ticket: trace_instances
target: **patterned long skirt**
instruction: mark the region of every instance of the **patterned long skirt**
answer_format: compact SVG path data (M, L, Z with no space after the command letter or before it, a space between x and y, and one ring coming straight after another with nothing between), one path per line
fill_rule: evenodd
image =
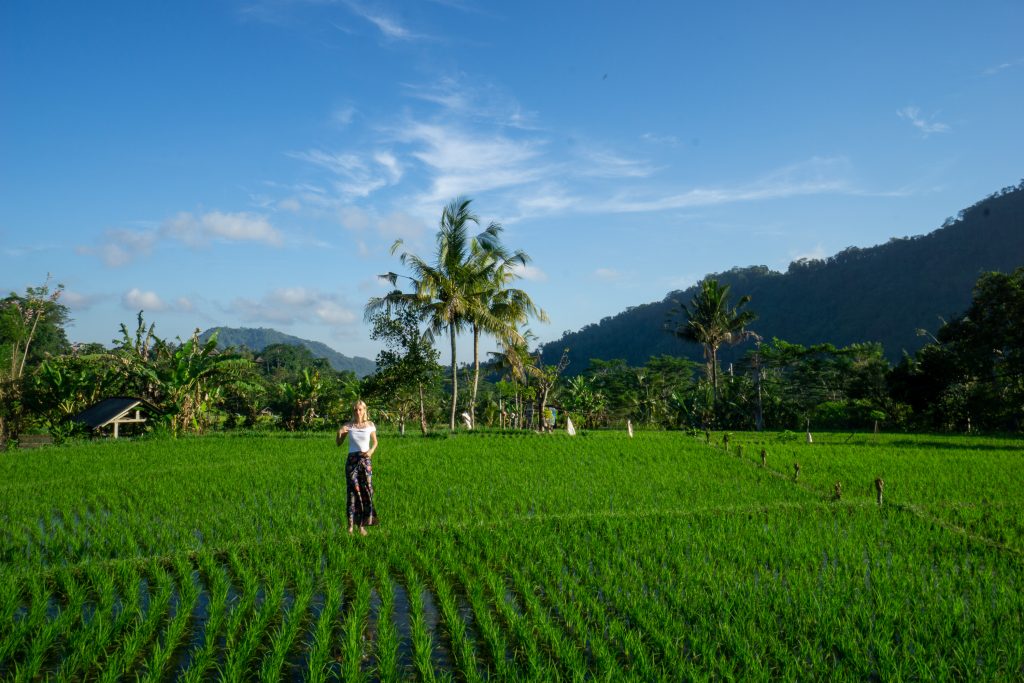
M373 502L372 467L370 458L366 457L365 453L355 452L349 454L345 466L346 479L348 519L350 525L368 526L377 524L377 517Z

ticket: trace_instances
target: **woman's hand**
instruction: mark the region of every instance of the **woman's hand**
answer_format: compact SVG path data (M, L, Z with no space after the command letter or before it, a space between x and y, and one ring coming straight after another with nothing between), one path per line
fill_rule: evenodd
M336 438L336 445L340 446L343 442L349 431L349 425L345 423L338 431Z

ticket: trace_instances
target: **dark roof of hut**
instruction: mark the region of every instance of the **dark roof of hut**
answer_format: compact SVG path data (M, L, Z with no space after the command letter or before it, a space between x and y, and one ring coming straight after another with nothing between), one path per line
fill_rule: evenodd
M115 397L105 399L75 415L72 420L82 423L91 429L96 429L105 425L131 410L138 408L145 410L152 414L159 414L158 410L143 399L128 397Z

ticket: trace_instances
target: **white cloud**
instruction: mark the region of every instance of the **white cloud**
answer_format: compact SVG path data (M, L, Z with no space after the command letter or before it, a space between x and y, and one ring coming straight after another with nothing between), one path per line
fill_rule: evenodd
M808 260L824 260L828 255L823 246L819 243L812 249L797 253L793 253L791 261Z
M101 295L91 294L84 294L75 290L65 289L62 294L60 301L74 311L83 311L89 309L102 299Z
M518 263L513 265L512 270L515 276L524 280L538 282L545 281L549 278L546 273L538 267L528 264L524 265Z
M127 309L135 311L142 310L153 312L163 311L168 309L168 305L155 292L149 291L144 291L137 288L133 288L122 295L122 306Z
M199 224L205 233L211 236L229 241L254 241L272 245L279 245L283 242L281 235L263 216L244 213L224 213L216 211L203 215L199 220Z
M293 198L287 198L277 202L277 206L279 209L289 211L295 213L299 212L302 209L301 204L297 199Z
M897 115L901 118L907 120L914 126L920 130L926 138L929 134L950 132L950 127L948 124L937 122L931 119L927 119L921 116L919 107L913 106L907 106L897 111Z
M270 245L280 245L283 241L281 234L274 228L264 216L245 212L229 213L214 211L202 215L197 218L188 212L181 212L161 225L161 235L181 242L191 247L201 247L213 240L232 242L249 241L261 242Z
M401 211L394 211L384 216L380 216L357 206L345 206L339 210L339 219L342 227L350 231L359 233L372 230L384 240L389 246L394 240L399 239L416 244L421 241L431 229L430 224L421 219ZM360 242L362 249L367 249L366 243Z
M276 288L257 300L242 298L235 299L226 310L239 314L246 322L264 322L283 325L289 325L299 322L320 323L331 326L343 326L355 323L359 317L339 297L303 287Z
M597 268L593 274L597 279L609 282L620 280L622 278L622 274L618 271L610 268Z

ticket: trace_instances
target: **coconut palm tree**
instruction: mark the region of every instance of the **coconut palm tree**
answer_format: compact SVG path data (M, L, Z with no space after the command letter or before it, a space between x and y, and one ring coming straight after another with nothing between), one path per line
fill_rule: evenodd
M681 305L681 312L685 319L671 328L672 332L681 339L698 343L703 345L708 374L712 383L714 400L717 402L719 394L718 377L718 350L722 344L736 344L748 338L751 334L744 328L757 318L755 313L741 310L750 300L750 296L742 296L735 307L729 308L729 298L730 286L721 284L715 279L706 279L700 283L700 289L690 302L689 306Z
M543 309L538 308L528 294L520 289L506 286L519 277L514 269L516 265L526 266L530 260L529 256L520 249L510 255L498 241L494 240L489 244L474 244L471 260L476 273L474 279L478 286L473 296L474 304L467 317L473 334L474 377L469 410L471 424L475 425L475 411L480 373L479 350L479 340L481 333L491 334L503 345L516 345L525 341L519 331L519 327L527 322L530 316L546 322L548 318ZM502 229L500 225L491 223L496 238Z
M399 277L406 277L412 282L413 292L408 294L396 289L384 297L375 297L368 302L364 314L371 315L380 310L402 303L414 306L435 335L447 331L450 339L452 396L450 420L450 430L455 431L458 392L457 358L456 337L467 323L471 313L478 304L475 294L480 290L484 272L472 263L473 248L487 249L499 243L500 226L494 223L474 238L469 236L469 224L479 224L479 219L470 209L471 200L459 197L453 200L443 209L436 241L436 249L432 263L410 252L400 252L400 262L411 270L409 277L390 272L384 276L395 286ZM404 244L398 239L391 248L392 253L398 252Z

